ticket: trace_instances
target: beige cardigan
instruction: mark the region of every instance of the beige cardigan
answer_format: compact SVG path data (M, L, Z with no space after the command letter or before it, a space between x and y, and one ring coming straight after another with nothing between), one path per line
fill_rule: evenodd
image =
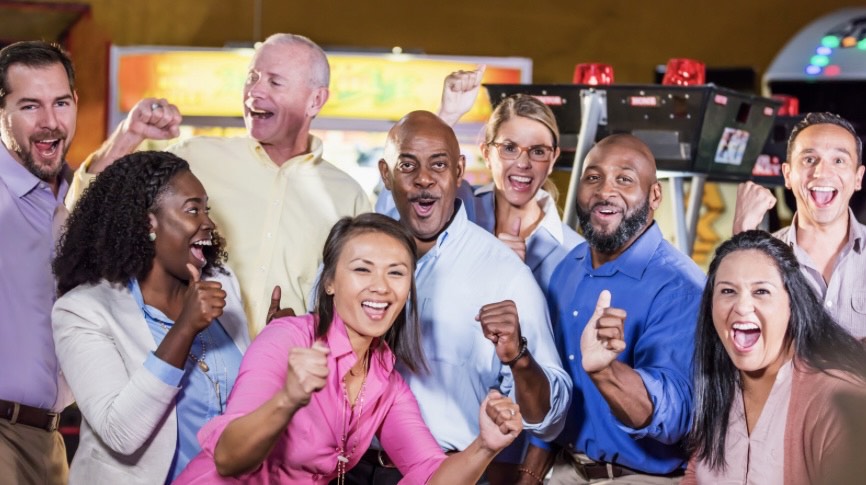
M61 367L82 413L81 440L70 469L69 485L111 484L126 485L162 483L166 477L177 445L177 420L174 403L179 388L165 384L143 367L148 352L156 350L156 345L139 307L125 285L114 285L103 280L97 284L79 286L59 298L53 309L52 320L56 350ZM219 322L243 354L250 343L236 280L231 276L221 275L212 279L220 282L227 294L225 308Z
M788 406L785 431L784 466L784 483L790 485L843 484L866 483L866 385L851 375L834 371L829 374L812 369L799 360L795 360L793 370L791 396ZM696 460L693 455L681 485L698 484L695 474ZM762 412L772 412L768 408Z

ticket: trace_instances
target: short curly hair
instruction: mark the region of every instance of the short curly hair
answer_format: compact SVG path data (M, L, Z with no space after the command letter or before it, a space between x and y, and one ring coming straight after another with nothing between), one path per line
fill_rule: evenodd
M115 283L125 284L133 277L143 279L151 270L155 253L154 243L149 240L150 225L148 214L154 212L161 196L169 189L172 179L179 174L191 171L186 161L169 152L141 151L120 158L99 175L86 190L68 219L65 230L59 242L53 269L57 279L58 291L61 295L82 284L95 283L102 279ZM212 246L203 248L206 263L202 271L203 276L211 276L216 268L220 270L227 256L223 239L214 230Z

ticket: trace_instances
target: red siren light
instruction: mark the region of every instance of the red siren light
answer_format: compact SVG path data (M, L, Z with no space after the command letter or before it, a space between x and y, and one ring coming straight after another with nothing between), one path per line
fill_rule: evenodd
M705 63L696 60L683 58L673 58L668 61L663 79L661 84L668 85L679 85L684 86L705 84Z
M573 84L599 85L609 85L613 83L614 75L612 65L601 63L580 63L575 66L573 80Z

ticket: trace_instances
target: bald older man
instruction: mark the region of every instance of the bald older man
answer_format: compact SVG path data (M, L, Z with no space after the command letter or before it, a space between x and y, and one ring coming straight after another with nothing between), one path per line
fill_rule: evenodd
M693 351L695 324L705 277L696 264L665 241L652 216L662 200L654 158L647 145L631 135L613 135L599 142L587 155L577 197L578 213L586 242L574 248L556 269L550 283L551 311L559 349L574 383L572 403L563 432L555 443L565 447L555 466L552 483L588 483L601 479L634 483L671 483L682 473L686 457L681 441L688 430L692 404L690 366ZM535 483L545 475L554 457L547 445L534 441L522 470L521 483Z
M453 130L433 113L418 111L406 115L389 132L383 160L378 163L383 183L392 193L401 222L413 235L420 251L415 274L423 345L431 372L417 375L404 373L404 377L415 395L426 423L442 448L447 451L462 451L479 431L478 407L492 387L515 399L519 405L527 432L545 439L553 439L561 430L570 395L570 381L562 367L555 347L545 299L530 270L517 255L494 236L468 220L462 202L455 196L464 171L464 162ZM351 483L396 483L394 473L383 474L377 465L388 460L373 453L352 472ZM487 475L495 482L514 483L519 455L513 467L494 465Z

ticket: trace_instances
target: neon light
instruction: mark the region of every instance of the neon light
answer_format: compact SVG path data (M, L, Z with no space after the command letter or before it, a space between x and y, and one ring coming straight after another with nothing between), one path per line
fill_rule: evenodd
M865 38L861 40L860 40L857 45L857 48L861 50L866 50L866 38Z
M821 46L816 49L816 53L819 55L828 56L832 53L832 49L828 47L824 46Z
M832 35L826 36L821 39L821 44L826 47L831 48L835 48L839 46L839 37Z
M816 55L811 57L810 61L812 65L823 67L828 65L829 63L829 58L826 56L820 55Z
M836 76L841 73L841 67L838 65L828 65L824 70L824 75L830 77Z
M806 67L805 72L810 75L816 75L821 73L822 68L818 66L814 65L810 65Z
M856 38L852 36L848 36L843 39L841 45L846 48L855 46L857 44L857 40Z

